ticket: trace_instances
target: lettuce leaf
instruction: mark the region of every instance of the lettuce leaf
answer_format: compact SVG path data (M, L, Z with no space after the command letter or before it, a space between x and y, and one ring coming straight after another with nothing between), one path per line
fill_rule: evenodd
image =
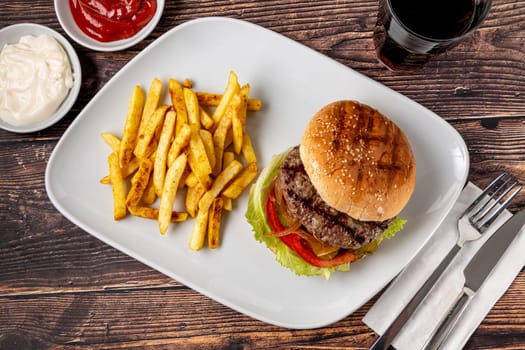
M254 233L254 238L258 241L266 245L275 254L277 262L284 267L288 268L298 275L313 276L322 276L328 280L333 272L339 271L346 272L350 270L350 262L336 267L324 268L313 266L307 263L277 237L272 237L267 235L271 230L266 218L265 209L266 200L271 187L272 182L276 176L282 163L290 150L290 149L280 154L274 156L267 167L261 173L257 181L250 189L248 205L245 216ZM383 238L392 238L395 234L401 230L406 220L395 218L382 235L372 242L361 248L362 254L369 254L373 253Z
M407 220L398 218L395 218L385 230L380 237L390 239L394 237L399 231L401 231Z

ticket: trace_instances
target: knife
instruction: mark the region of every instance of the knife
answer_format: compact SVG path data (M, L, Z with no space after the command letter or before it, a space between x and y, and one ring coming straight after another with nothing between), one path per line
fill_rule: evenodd
M483 245L476 253L464 270L465 283L459 295L455 304L449 313L443 320L438 329L424 347L425 350L438 349L443 342L447 337L456 324L460 316L465 309L472 297L477 291L491 272L515 237L518 234L525 223L525 209L523 209L515 214L500 227Z

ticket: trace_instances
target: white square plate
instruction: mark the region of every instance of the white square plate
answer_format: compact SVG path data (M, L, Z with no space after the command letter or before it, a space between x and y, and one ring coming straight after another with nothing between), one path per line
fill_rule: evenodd
M339 320L353 312L376 294L409 262L440 224L457 198L466 180L469 162L466 146L457 132L441 118L415 102L323 55L276 33L247 22L223 18L204 18L185 23L167 32L134 58L106 84L79 115L60 140L50 158L46 171L46 186L49 197L58 210L75 224L99 239L146 264L200 292L238 311L272 324L297 329L321 327ZM392 119L405 131L413 147L418 169L416 189L409 203L400 216L409 220L405 229L393 239L385 241L375 254L353 264L350 272L335 274L327 281L319 277L299 277L276 263L271 252L253 239L251 228L244 218L247 202L247 192L237 200L234 211L227 214L223 222L223 239L220 248L213 251L205 248L197 253L187 248L193 221L171 226L166 236L160 235L155 221L132 217L117 222L113 221L111 188L98 182L107 172L107 156L110 151L99 135L104 131L122 134L128 100L134 85L139 84L147 90L152 78L157 77L165 82L171 77L179 79L192 78L198 91L223 92L230 69L234 70L242 83L250 83L252 96L263 100L263 110L249 116L248 127L262 167L268 164L272 156L299 142L304 128L312 115L325 104L340 99L354 99L373 106Z

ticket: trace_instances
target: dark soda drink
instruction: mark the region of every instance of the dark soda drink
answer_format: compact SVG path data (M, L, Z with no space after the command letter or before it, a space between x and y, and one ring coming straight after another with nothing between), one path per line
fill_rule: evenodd
M408 0L379 0L378 18L373 37L378 57L387 67L393 70L415 70L428 61L431 57L452 47L477 27L487 14L491 1L477 0L442 0L438 1Z

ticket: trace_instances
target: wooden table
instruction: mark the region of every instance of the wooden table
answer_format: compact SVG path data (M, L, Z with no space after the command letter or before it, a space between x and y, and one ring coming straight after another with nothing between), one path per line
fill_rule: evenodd
M467 144L471 158L469 180L481 186L497 173L506 169L525 183L525 2L514 0L496 0L484 26L466 41L414 73L392 73L377 62L371 38L377 4L374 0L318 1L222 1L195 0L191 1L168 1L163 16L155 31L140 44L124 51L111 53L95 52L72 43L79 55L83 70L81 93L71 112L59 123L43 131L31 134L15 134L0 130L0 349L56 348L131 348L136 347L213 348L367 349L377 336L361 320L377 296L350 316L328 327L311 330L289 330L266 324L234 311L153 270L94 238L71 223L57 211L47 197L44 184L44 172L50 153L66 129L95 94L128 61L164 32L188 20L206 16L225 16L246 20L273 30L304 44L400 92L440 115L458 130ZM468 349L525 349L525 274L523 270L508 291L498 302L466 345ZM26 1L11 0L1 2L0 27L22 22L40 23L64 33L56 18L51 0ZM513 212L525 206L525 193L519 196L512 206Z

